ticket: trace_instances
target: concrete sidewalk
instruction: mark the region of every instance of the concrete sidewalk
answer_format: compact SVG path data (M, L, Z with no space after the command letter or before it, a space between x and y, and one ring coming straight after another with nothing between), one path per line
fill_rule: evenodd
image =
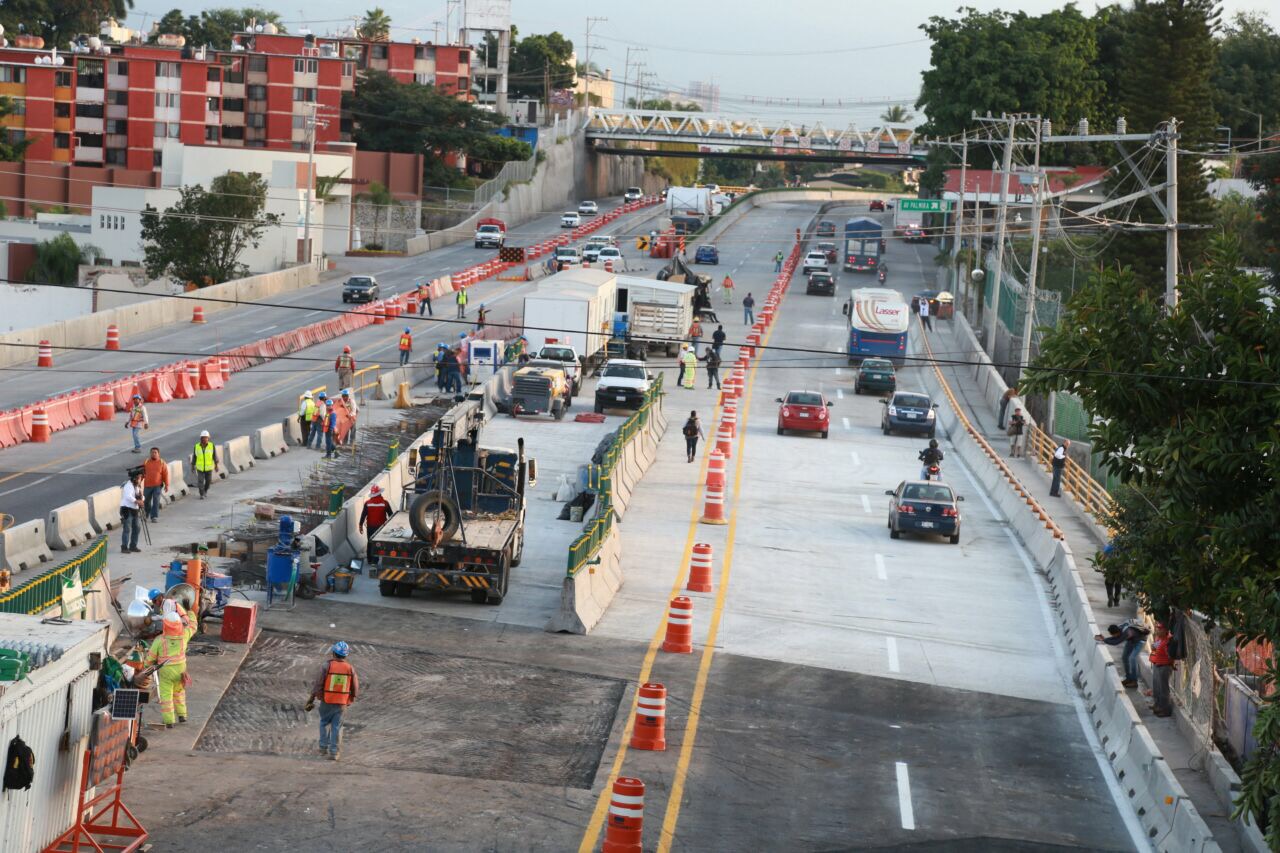
M1118 624L1137 615L1136 601L1125 598L1118 607L1108 607L1103 575L1092 566L1092 556L1105 545L1105 532L1064 490L1062 498L1050 497L1051 473L1032 458L1008 456L1010 441L1004 430L997 427L998 410L987 402L994 396L987 387L989 367L941 366L942 372L971 422L1004 457L1024 487L1039 501L1062 531L1077 560L1077 567L1099 625ZM1223 851L1266 850L1250 842L1261 843L1261 836L1255 831L1242 838L1239 825L1230 820L1231 810L1215 790L1215 783L1222 786L1224 758L1215 750L1210 752L1191 742L1180 730L1176 717L1158 718L1151 711L1149 684L1141 686L1141 697L1130 691L1130 697L1143 722ZM937 357L957 361L976 361L972 340L962 327L962 317L952 321L935 321L933 330L928 333L930 344ZM1109 647L1118 667L1122 667L1119 647ZM1150 670L1144 659L1142 670L1149 682ZM1209 770L1217 762L1216 773Z

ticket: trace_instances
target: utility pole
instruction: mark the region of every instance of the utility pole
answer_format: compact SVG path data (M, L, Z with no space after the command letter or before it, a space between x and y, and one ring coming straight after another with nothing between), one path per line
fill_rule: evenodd
M1044 177L1040 170L1040 142L1043 136L1043 124L1037 120L1035 128L1036 140L1033 173L1033 205L1032 209L1033 229L1031 255L1026 293L1026 303L1021 346L1021 355L1019 363L1019 382L1025 374L1030 360L1031 341L1036 304L1037 276L1042 230L1042 194Z
M622 108L627 109L627 85L629 78L631 53L633 48L628 46L625 53L623 82L622 87Z
M327 122L322 122L317 119L318 103L310 102L311 115L307 119L306 123L308 131L308 151L304 219L303 250L304 260L309 266L313 261L310 238L311 212L315 180L314 169L314 160L317 126L327 127Z
M967 162L967 131L962 137L962 156L959 197L955 219L953 224L954 230L952 257L954 261L959 255L962 233L961 222L964 207L966 188Z
M544 95L543 126L549 126L551 113L550 86L549 59L544 59Z
M1008 186L1011 175L1013 148L1017 117L1012 114L1002 118L1008 125L1008 134L1003 155L1001 177L1001 187L997 221L996 244L996 267L991 280L987 285L993 288L990 312L990 331L987 342L988 351L994 357L996 350L996 339L1001 288L1007 220L1008 196ZM989 324L984 323L984 328Z
M1179 258L1178 251L1178 204L1177 191L1178 169L1177 161L1178 119L1170 118L1166 135L1166 190L1165 195L1166 217L1166 306L1171 312L1178 302L1177 283Z
M586 20L583 67L584 85L584 107L590 108L591 69L590 60L590 40L592 29L596 24L607 22L608 18L588 16Z

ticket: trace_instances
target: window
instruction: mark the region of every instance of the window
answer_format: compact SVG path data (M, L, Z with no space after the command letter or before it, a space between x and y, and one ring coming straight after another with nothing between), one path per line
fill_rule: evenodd
M233 112L244 112L244 100L237 98L224 98L222 105L224 111Z
M179 64L174 62L155 62L156 69L155 72L157 78L176 78L180 77L180 73Z
M180 124L176 122L172 122L167 125L169 139L170 138L175 139L179 138L180 132Z
M163 138L166 133L166 123L162 122L156 122L154 125L154 138Z
M119 148L108 148L105 152L105 163L109 165L127 165L127 149Z
M374 59L387 59L388 51L387 45L383 44L375 44L371 46L371 51L370 56Z
M10 98L10 101L12 113L10 114L17 116L22 116L26 115L26 100L23 98Z
M210 66L207 71L207 80L211 82L217 82L221 81L222 77L221 69L216 66Z
M163 152L159 150L153 151L153 168L161 168L162 164Z
M70 134L66 133L54 133L54 145L55 149L70 149Z
M293 92L293 100L296 102L312 102L316 101L318 91L314 88L302 87L294 87Z
M123 60L110 60L108 66L110 74L118 76L128 76L128 62Z
M55 72L55 87L66 88L72 86L73 82L72 72L69 70L60 70Z
M117 91L114 90L107 93L107 102L112 105L127 106L128 102L128 92L123 90Z
M68 102L54 102L54 118L70 118L71 114L71 104Z
M218 112L220 108L220 99L216 97L208 97L206 100L206 110L209 112Z
M352 77L354 70L354 63L350 62L342 62L342 77Z
M307 73L312 74L318 73L318 68L319 66L318 59L307 59Z
M224 125L221 130L222 141L226 141L243 140L244 136L244 128L237 126L230 126Z
M178 105L178 97L177 93L156 92L154 96L154 100L156 108L176 108Z
M0 83L21 83L25 82L25 68L18 66L0 65Z
M91 103L77 103L75 113L77 117L100 118L104 116L105 109L103 104ZM19 102L15 100L15 104Z
M109 134L120 134L122 135L127 133L127 121L124 119L106 119L106 132Z
M307 116L295 115L292 118L292 127L295 129L306 129Z
M261 101L266 99L266 85L250 85L246 87L247 99L251 101Z
M301 58L296 58L294 61L294 73L304 73L305 69L305 60Z
M217 142L219 137L219 128L215 125L209 125L205 127L205 133L204 137L206 142Z
M308 59L298 58L294 60L294 69L295 73L308 73L313 74L318 73L318 59Z
M260 113L251 113L246 115L246 125L251 128L265 128L265 115Z
M436 82L436 78L434 74L430 73L417 73L415 76L415 82L422 85L434 86Z
M415 59L424 59L429 58L428 47L424 45L417 45L415 48Z
M257 54L248 57L248 72L267 72L267 58L265 55Z

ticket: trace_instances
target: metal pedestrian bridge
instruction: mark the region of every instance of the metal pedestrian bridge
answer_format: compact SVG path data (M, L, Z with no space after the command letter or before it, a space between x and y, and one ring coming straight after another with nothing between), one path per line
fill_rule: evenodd
M908 125L884 123L864 129L851 124L842 128L830 127L820 120L812 123L737 117L722 114L629 109L613 110L595 108L590 111L585 128L586 138L599 148L615 142L674 142L693 143L699 146L695 156L724 153L734 149L754 149L761 155L790 155L799 159L872 159L879 161L923 162L928 152L925 138ZM627 153L616 149L605 149L612 153Z

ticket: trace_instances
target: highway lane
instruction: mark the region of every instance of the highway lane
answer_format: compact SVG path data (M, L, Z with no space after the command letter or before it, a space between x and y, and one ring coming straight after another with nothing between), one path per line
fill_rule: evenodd
M765 353L755 370L745 437L730 462L729 526L692 525L687 539L713 545L715 592L695 595L695 655L650 654L639 677L667 686L667 753L644 753L617 746L606 757L594 790L601 791L610 768L646 780L646 842L659 850L740 849L857 849L901 845L953 845L953 849L1058 849L1125 850L1141 846L1141 831L1118 800L1083 724L1034 567L962 466L948 459L943 473L966 500L961 542L888 537L886 490L918 473L916 454L926 440L880 434L878 399L852 394L852 374L841 355L809 356L781 350ZM631 503L622 530L628 579L594 635L651 642L678 573L688 564L683 520L701 511L695 473L670 437ZM874 278L841 273L835 297L806 296L801 281L792 284L769 345L843 352L847 326L839 307L854 286L875 286ZM821 390L833 400L831 436L776 434L777 398L794 389ZM790 209L753 211L722 244L726 263L738 263L747 245L769 246L817 209L811 205L802 217ZM917 247L892 244L891 283L910 293L930 274ZM738 287L763 291L772 276L749 263ZM918 367L902 371L899 387L919 386ZM668 417L678 429L683 408L677 395ZM707 419L708 400L689 396ZM731 339L741 333L740 317L732 317Z
M354 307L341 302L342 283L352 274L369 274L377 276L383 297L408 292L419 278L433 278L495 256L492 249L475 249L469 240L418 256L382 258L341 258L337 272L326 274L318 285L269 298L272 306L249 303L210 315L204 325L180 323L122 340L123 350L114 353L55 350L53 369L36 369L34 349L29 363L0 370L0 410L12 408L56 394L169 364L184 356L132 352L128 349L174 352L200 356L252 342L335 315L321 309L342 310ZM532 243L560 233L560 211L543 215L510 231L509 244ZM502 292L503 284L489 279L472 289L472 310L492 293ZM624 231L651 214L657 207L615 220L612 231ZM601 200L602 214L621 205L619 198ZM437 299L433 310L452 315L453 305Z
M398 362L398 339L403 323L368 327L297 353L296 359L314 358L318 361L278 360L235 374L224 390L202 393L192 400L179 400L148 406L152 427L144 435L144 446L159 446L166 459L188 458L200 430L209 429L216 443L252 431L296 411L299 393L326 384L330 392L336 391L332 362L345 343L351 345L358 364L391 366ZM123 482L125 469L138 462L121 414L111 422L91 422L53 435L49 444L27 443L0 451L0 511L12 515L15 523L45 516L49 510L93 492ZM435 319L414 320L415 360L428 361L436 343L455 340L461 331L472 327L476 307L483 301L491 308L493 322L522 312L522 298L538 283L488 281L474 285L468 322L457 323L453 305L438 306ZM646 211L617 220L618 231L643 221ZM623 248L629 259L638 260L633 249ZM463 248L453 247L454 252L472 251L470 243ZM403 281L411 283L412 277L403 272Z

